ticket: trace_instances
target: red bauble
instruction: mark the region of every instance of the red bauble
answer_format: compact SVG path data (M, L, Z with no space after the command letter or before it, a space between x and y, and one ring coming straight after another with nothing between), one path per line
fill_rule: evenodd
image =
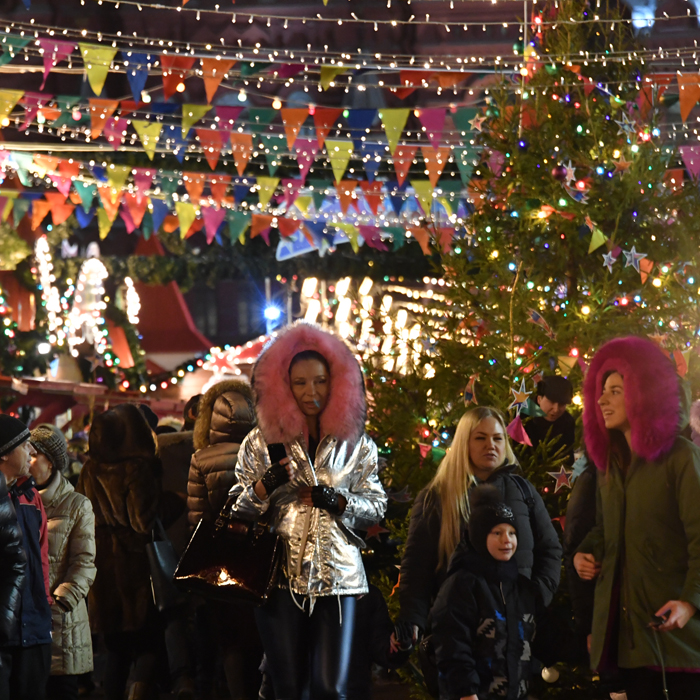
M566 179L567 175L567 168L562 165L557 165L551 169L551 173L553 178L558 181L562 182Z

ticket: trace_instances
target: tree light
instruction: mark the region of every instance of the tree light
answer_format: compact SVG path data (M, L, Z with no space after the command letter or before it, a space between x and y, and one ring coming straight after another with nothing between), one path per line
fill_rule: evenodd
M42 342L37 345L37 352L40 354L45 355L51 352L51 344L47 342Z
M653 285L654 286L658 288L661 287L662 283L661 279L657 278L655 278L652 283Z
M581 313L584 315L589 315L591 310L589 306L586 305L581 308Z
M279 308L273 305L268 305L264 310L264 316L266 320L271 321L275 321L279 319L281 315L281 312Z

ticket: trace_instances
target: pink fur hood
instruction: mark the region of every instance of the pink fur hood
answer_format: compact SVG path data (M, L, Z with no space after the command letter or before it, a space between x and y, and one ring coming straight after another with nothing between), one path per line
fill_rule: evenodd
M258 423L266 443L289 442L302 435L308 443L308 431L305 418L297 405L292 393L289 380L289 369L292 358L301 351L314 350L325 357L330 367L330 395L326 406L320 417L320 436L332 435L341 441L356 443L365 431L366 402L363 376L357 360L349 346L339 337L315 325L300 321L283 331L266 345L256 363L253 373L253 385L256 397L256 410Z
M598 400L602 393L604 375L614 369L624 377L625 406L631 427L631 445L634 453L648 461L654 461L671 449L678 434L681 408L680 384L673 364L654 341L639 337L628 336L610 341L600 348L592 360L584 382L584 436L587 449L598 469L604 472L607 468L609 439Z

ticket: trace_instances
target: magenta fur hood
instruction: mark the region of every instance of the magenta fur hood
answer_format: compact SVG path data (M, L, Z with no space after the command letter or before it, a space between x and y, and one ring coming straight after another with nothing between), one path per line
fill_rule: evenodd
M266 443L289 442L303 434L308 443L307 423L292 394L289 378L289 369L292 358L300 352L311 350L318 352L327 360L330 368L330 393L327 404L320 417L320 436L332 435L341 441L356 443L364 432L366 417L366 402L363 376L357 360L349 346L337 336L314 325L301 321L284 330L274 339L267 344L256 363L253 373L253 385L256 397L256 410L258 423Z
M629 336L610 341L600 348L593 358L584 380L584 437L587 450L599 470L603 471L607 469L609 438L598 401L602 393L604 375L614 370L621 374L624 380L625 407L631 427L631 445L633 453L648 461L655 461L671 449L678 434L681 406L680 386L674 365L657 344L645 338Z

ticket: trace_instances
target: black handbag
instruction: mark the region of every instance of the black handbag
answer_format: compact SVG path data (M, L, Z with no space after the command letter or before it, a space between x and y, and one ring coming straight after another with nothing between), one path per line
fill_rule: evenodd
M146 550L149 563L152 592L155 605L162 612L182 605L186 602L186 598L182 591L173 584L173 575L177 566L178 558L173 546L167 535L160 519L156 518L152 531L152 542L146 545Z
M269 523L248 521L223 512L215 523L204 520L200 521L177 567L174 577L175 582L191 592L200 594L205 597L230 603L245 602L261 605L266 601L273 588L284 550L282 539L271 532Z

